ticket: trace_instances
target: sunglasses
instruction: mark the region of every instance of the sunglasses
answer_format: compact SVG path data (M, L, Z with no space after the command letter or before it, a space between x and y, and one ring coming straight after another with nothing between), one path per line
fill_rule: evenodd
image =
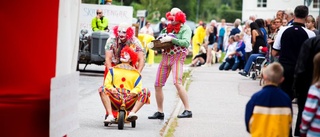
M97 12L97 14L102 14L102 12Z

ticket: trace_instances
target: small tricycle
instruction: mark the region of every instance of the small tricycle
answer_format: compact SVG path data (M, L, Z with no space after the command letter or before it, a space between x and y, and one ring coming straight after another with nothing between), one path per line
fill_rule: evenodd
M108 126L112 124L118 124L118 129L121 130L124 128L124 124L127 123L131 123L131 127L134 128L136 127L136 120L132 121L131 122L126 120L128 115L130 112L130 110L127 110L126 107L126 100L123 93L118 93L118 94L120 98L122 103L118 110L116 108L112 107L112 111L115 118L116 118L114 122L108 123L110 122L106 122L105 121L104 126ZM107 118L108 114L105 116L105 120Z

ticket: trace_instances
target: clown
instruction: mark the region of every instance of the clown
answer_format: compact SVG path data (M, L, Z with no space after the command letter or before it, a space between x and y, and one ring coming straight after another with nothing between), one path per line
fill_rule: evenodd
M162 42L171 42L175 45L170 48L165 50L162 55L162 59L158 67L158 70L156 75L155 86L156 94L155 94L157 102L158 110L154 115L147 117L150 119L164 119L163 106L163 93L162 89L166 82L172 69L173 82L178 92L178 94L183 103L185 108L184 112L180 115L178 115L178 118L192 118L192 113L189 107L188 97L185 89L182 84L183 67L185 58L188 53L187 49L190 44L190 41L192 32L189 26L183 24L186 22L186 16L181 10L177 8L173 8L171 11L166 14L167 20L170 21L166 29L161 30L161 35L168 34L159 40ZM174 35L170 34L173 33Z
M145 104L150 104L150 91L146 89L142 89L141 79L141 75L133 65L137 63L138 58L137 53L133 51L130 47L124 47L121 52L120 59L121 63L109 69L109 73L107 74L106 79L104 83L104 88L103 93L107 94L107 98L104 104L106 107L108 116L104 122L109 123L113 122L115 119L112 112L112 107L114 110L118 110L122 102L118 94L120 92L125 96L123 96L126 101L126 110L131 110L127 118L127 121L133 121L138 118L136 114L139 109ZM112 106L110 105L112 101Z
M133 62L132 66L137 69L139 73L141 72L144 66L144 51L140 42L135 36L134 38L134 32L130 25L126 23L120 23L119 25L114 27L113 29L113 33L114 35L107 40L105 47L105 68L104 79L108 73L109 69L121 63L120 58L120 54L122 49L126 47L130 47L133 51L137 53L137 60ZM110 98L103 91L105 86L101 86L98 91L99 91L100 97L105 109L106 113L108 113L107 107L105 102Z

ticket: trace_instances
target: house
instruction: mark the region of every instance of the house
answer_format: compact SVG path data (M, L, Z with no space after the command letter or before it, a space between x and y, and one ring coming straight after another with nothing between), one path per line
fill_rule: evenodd
M290 9L294 12L295 7L299 5L308 5L306 1L311 1L309 8L309 14L313 15L316 19L319 14L320 2L320 0L243 0L242 15L242 21L245 21L249 19L249 16L254 15L258 18L266 19L270 18L274 18L278 10L283 10Z

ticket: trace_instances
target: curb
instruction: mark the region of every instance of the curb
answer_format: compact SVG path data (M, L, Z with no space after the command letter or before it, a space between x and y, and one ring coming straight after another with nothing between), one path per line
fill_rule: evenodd
M179 100L174 110L169 119L168 124L167 124L163 133L163 136L167 135L168 131L169 130L172 123L172 121L173 123L176 117L177 119L177 116L179 113L183 105L182 101L181 100L179 96ZM186 84L187 86L188 81L190 81L190 78L187 78L187 79L184 84L184 88L186 89ZM190 73L190 77L192 76L192 71L193 73L192 69L189 68L188 70L191 71Z

